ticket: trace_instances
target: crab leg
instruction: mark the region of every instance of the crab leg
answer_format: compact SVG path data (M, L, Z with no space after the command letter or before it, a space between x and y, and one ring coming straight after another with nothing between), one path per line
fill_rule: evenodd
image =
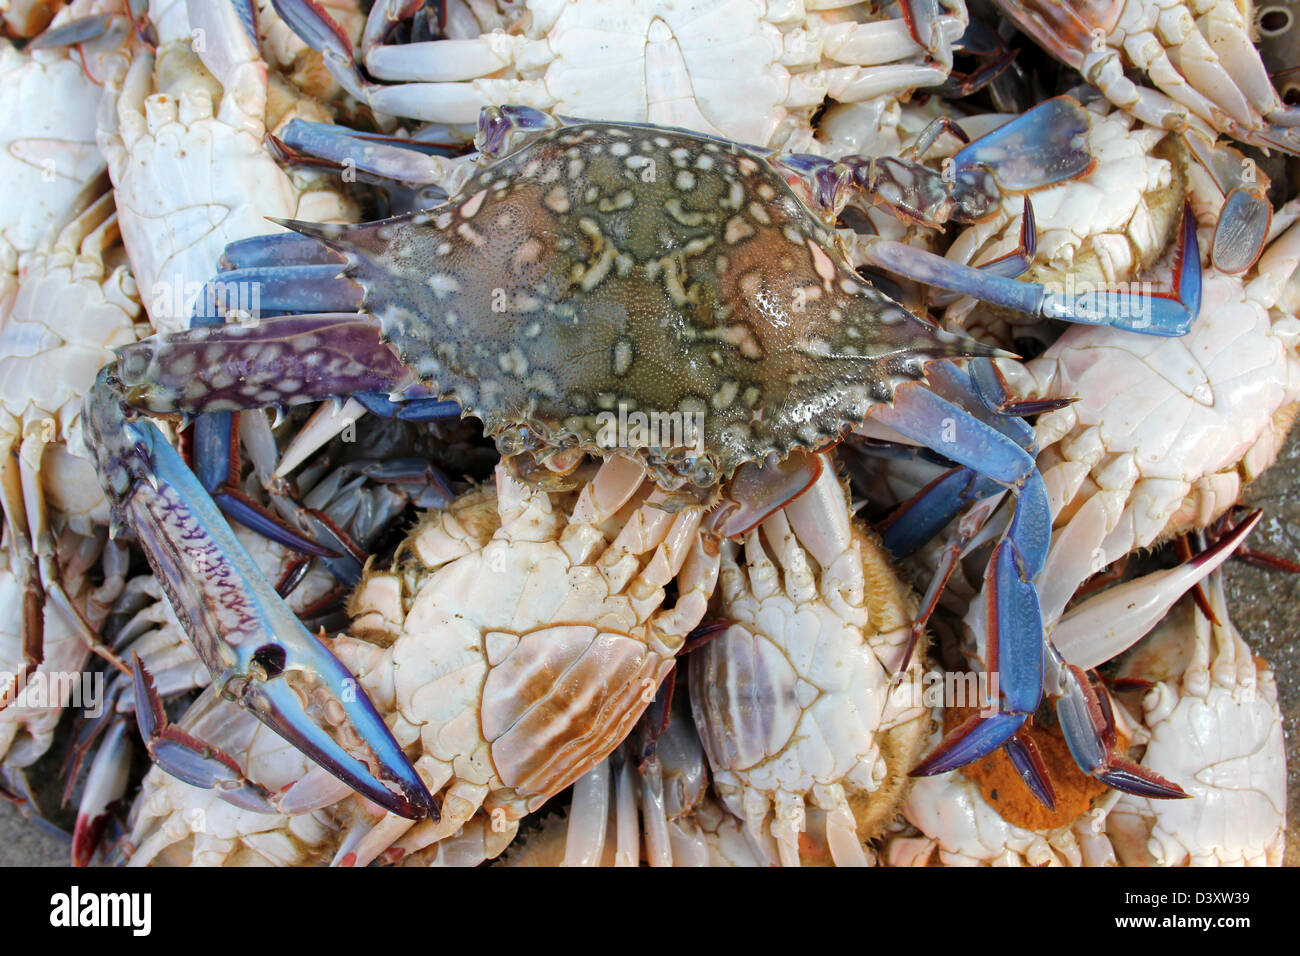
M334 264L342 267L344 261L343 257L323 243L311 237L291 232L259 235L229 243L224 250L220 262L220 271L225 272L235 269L262 266L315 265Z
M124 521L135 531L195 649L213 675L213 684L336 776L389 810L414 818L437 813L436 804L376 710L348 670L311 635L277 595L227 525L201 484L150 421L129 416L110 366L101 372L88 398L86 414L95 455L119 525Z
M63 584L63 573L48 519L44 490L40 482L39 465L47 444L41 430L29 432L17 449L0 447L0 504L3 508L14 570L23 587L23 674L12 685L0 686L0 711L7 707L44 660L45 607L47 602L55 607L90 650L116 666L121 662L103 645L94 629L74 603Z
M956 534L944 549L914 621L912 639L905 657L904 668L961 556L978 540L977 536L1001 502L1006 487L968 466L953 468L933 480L897 509L887 522L878 527L884 544L896 558L903 559L930 541L972 504L958 525ZM1034 454L1035 431L1020 417L1063 406L1070 401L1026 402L1010 400L995 365L987 359L973 359L964 374L948 363L932 365L927 374L933 391L957 403L992 428L1014 441L1029 454ZM909 451L887 446L879 451L865 452L896 457ZM871 431L869 423L860 432Z
M974 224L992 215L1007 193L1028 193L1089 174L1097 162L1083 146L1091 122L1088 112L1073 98L1062 95L1024 113L961 149L938 171L920 163L897 157L868 158L848 157L837 162L802 154L776 159L777 164L806 180L811 193L806 198L832 219L846 203L864 208L882 203L900 218L936 227L951 221ZM945 130L964 142L967 135L949 119L936 120L919 135L912 150L920 156ZM1045 154L1052 160L1044 164Z
M1052 633L1052 641L1070 665L1086 669L1096 667L1127 649L1156 625L1185 593L1206 578L1226 561L1255 527L1262 514L1257 511L1211 547L1177 568L1154 572L1136 580L1115 586L1077 606L1057 624Z
M1056 712L1068 746L1077 765L1086 773L1115 789L1141 796L1160 799L1185 798L1189 796L1177 785L1116 751L1114 723L1103 688L1100 694L1081 668L1067 663L1056 649L1048 644L1049 685L1055 685L1057 698Z
M410 83L391 87L370 83L359 68L351 42L342 29L319 5L309 0L272 0L277 13L303 41L323 55L325 66L344 89L377 112L432 120L449 116L456 122L472 124L483 107L490 105L488 96L470 84L455 81L496 72L507 65L488 38L460 41L435 41L440 59L447 43L450 65L471 74L468 78L449 71L447 81ZM392 64L385 61L406 56L400 49L394 54L385 53L379 45L390 24L412 14L421 6L419 0L389 0L372 7L363 37L363 59L376 75ZM438 61L430 59L425 52L422 74L437 68ZM506 45L518 42L513 38L501 38ZM370 62L371 53L381 59L376 65ZM408 44L424 48L432 44Z
M246 324L193 329L148 339L121 349L115 374L131 407L154 413L196 415L208 412L305 403L359 392L382 391L407 397L429 397L429 393L380 338L379 323L365 315L348 313L277 317Z
M193 456L196 475L222 512L232 519L274 541L312 556L326 558L338 556L333 550L320 544L291 527L251 499L237 486L238 470L237 438L234 425L234 412L213 412L198 417L193 424Z
M26 526L22 496L13 456L6 451L0 463L0 500L5 511L10 565L15 581L20 583L22 599L22 625L23 673L12 683L0 688L0 711L12 703L44 660L44 612L45 596L37 561Z
M1105 325L1153 335L1180 336L1187 333L1199 312L1201 293L1200 259L1194 217L1185 209L1179 252L1175 259L1176 293L1171 295L1090 290L1079 294L1058 292L1040 284L1021 282L956 263L925 251L891 241L869 243L865 251L872 264L926 284L958 292L1020 313L1082 324Z
M895 515L881 529L883 544L900 560L913 553L934 537L971 503L1004 491L1004 486L969 467L957 467L937 478L900 507ZM948 363L936 363L926 372L932 390L957 404L1032 454L1034 450L1034 431L1021 416L1047 410L1038 404L1010 403L1005 400L1005 392L994 378L997 369L987 359L974 359L965 374Z
M344 127L295 119L286 126L281 136L285 145L298 152L376 177L409 185L438 186L444 200L447 194L445 186L455 166L439 154L450 151L444 147L386 137L365 136Z
M1222 144L1214 144L1194 130L1188 129L1182 136L1200 165L1211 175L1215 185L1225 198L1216 223L1211 250L1211 261L1219 271L1231 274L1244 272L1257 261L1265 246L1272 220L1272 207L1267 197L1269 181L1253 162L1245 159L1239 151Z
M1040 0L996 0L1002 11L1052 55L1078 70L1112 102L1151 125L1171 129L1192 125L1222 129L1233 137L1266 149L1277 148L1294 154L1300 147L1300 136L1295 135L1297 109L1281 104L1239 19L1212 12L1202 19L1209 31L1203 38L1189 11L1175 7L1163 10L1148 24L1143 22L1141 4L1112 2L1082 3L1045 3ZM1120 58L1121 49L1137 68L1145 70L1163 93L1139 86L1125 76L1125 65ZM1237 4L1225 6L1237 14ZM1126 19L1130 6L1136 15Z
M131 755L128 737L129 723L119 718L113 722L92 763L78 809L72 841L72 866L88 866L98 845L108 818L110 808L125 795L128 787Z
M933 449L1007 487L1015 497L1016 505L1010 524L992 554L985 576L986 593L992 595L989 613L989 670L996 675L1000 699L997 714L976 716L949 735L913 773L925 775L951 770L985 756L1015 734L1042 700L1044 631L1033 580L1045 561L1050 535L1050 514L1045 487L1030 455L1015 441L932 391L904 386L897 391L894 406L876 411L874 418L908 438Z

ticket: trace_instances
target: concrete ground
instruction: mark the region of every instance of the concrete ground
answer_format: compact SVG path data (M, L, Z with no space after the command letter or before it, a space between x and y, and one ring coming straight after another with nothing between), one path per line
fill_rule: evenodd
M58 839L29 823L22 816L10 803L0 803L0 866L57 866L66 865L69 856L68 841Z

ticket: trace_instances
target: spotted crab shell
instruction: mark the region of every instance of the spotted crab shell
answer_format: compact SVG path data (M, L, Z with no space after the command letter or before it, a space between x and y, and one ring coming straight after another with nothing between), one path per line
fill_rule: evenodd
M424 383L481 419L506 457L529 451L542 459L557 449L632 455L647 463L664 486L710 486L745 463L829 445L878 404L891 401L897 385L922 378L925 359L975 354L981 347L923 322L855 274L833 230L813 215L769 162L738 144L667 129L587 122L551 130L474 174L455 198L437 209L359 226L290 225L347 253L346 273L364 288L363 308L379 317L385 339ZM636 433L639 414L650 427Z

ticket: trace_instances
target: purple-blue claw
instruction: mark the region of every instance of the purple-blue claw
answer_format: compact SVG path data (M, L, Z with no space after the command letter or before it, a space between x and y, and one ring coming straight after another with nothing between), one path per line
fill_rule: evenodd
M1160 799L1185 798L1189 796L1181 787L1117 752L1114 726L1096 689L1083 669L1067 664L1052 647L1048 655L1059 686L1060 696L1056 703L1056 713L1068 746L1075 762L1084 772L1115 789L1141 796Z
M1057 803L1055 790L1034 740L1023 728L1004 743L1004 751L1021 779L1043 806L1050 811L1055 811Z
M1039 527L1044 516L1051 520L1042 480L1036 471L1029 475L1018 497L1011 524L1002 541L996 546L985 574L984 591L991 596L987 608L989 694L997 700L998 713L974 715L947 736L913 774L927 775L957 768L988 755L1011 737L1037 708L1043 696L1044 635L1038 597L1032 578L1042 566L1050 533Z
M1076 100L1067 96L1060 96L1046 101L965 147L953 156L949 174L953 182L953 192L968 221L977 221L992 214L1006 194L1029 192L1087 175L1095 166L1096 160L1087 150L1087 136L1092 117Z
M1186 208L1175 266L1176 290L1173 294L1146 294L1097 290L1074 294L1067 291L1056 291L1036 283L1022 282L957 263L940 256L898 242L883 240L869 244L865 251L870 263L918 282L966 295L1023 314L1082 324L1105 325L1151 335L1176 336L1186 335L1199 312L1201 300L1200 260L1194 219Z
M217 791L223 800L243 809L258 813L273 814L278 812L271 792L247 778L235 760L221 749L191 735L169 721L151 674L136 653L133 657L133 678L136 720L143 740L152 760L169 774L195 787Z
M977 714L970 717L946 736L929 756L910 772L911 776L929 776L954 770L987 756L1018 732L1028 718L1026 714L999 713L988 717Z
M86 410L91 450L113 506L115 526L125 521L137 535L196 653L212 673L215 691L233 699L331 773L389 811L412 818L438 814L436 803L356 679L301 623L279 597L219 513L206 490L149 420L131 417L122 404L122 387L111 365L102 370L88 397Z
M988 670L996 679L996 693L1001 697L1000 708L1007 713L1032 714L1042 700L1044 640L1037 592L1011 537L1013 530L995 549L984 581L990 595L988 603Z

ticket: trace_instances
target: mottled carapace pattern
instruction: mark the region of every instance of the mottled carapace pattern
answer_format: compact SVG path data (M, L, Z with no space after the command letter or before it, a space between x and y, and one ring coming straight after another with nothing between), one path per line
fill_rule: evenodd
M670 129L590 123L550 131L474 175L458 197L433 211L357 226L291 225L348 253L346 273L365 288L364 308L380 318L384 336L421 380L483 420L506 454L576 447L597 452L603 413L691 414L704 425L703 457L689 447L631 448L664 476L707 486L745 462L827 445L878 403L890 401L897 384L922 377L925 359L971 354L974 343L932 328L857 276L845 259L833 230L814 217L768 163L739 146Z

